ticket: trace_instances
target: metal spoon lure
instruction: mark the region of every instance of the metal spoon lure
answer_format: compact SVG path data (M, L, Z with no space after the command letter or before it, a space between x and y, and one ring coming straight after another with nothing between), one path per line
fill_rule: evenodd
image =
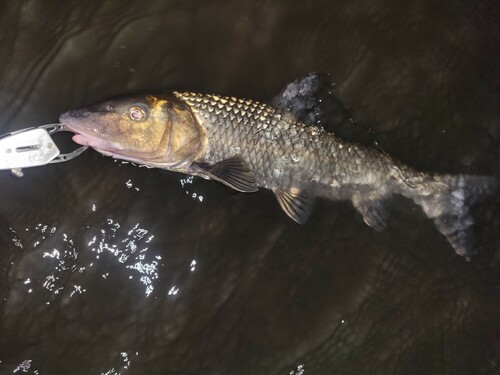
M83 146L69 153L62 154L50 135L63 131L72 131L63 124L55 123L57 124L49 124L31 128L24 129L0 136L0 170L11 170L14 175L18 176L22 176L22 168L35 167L54 163L65 162L74 159L86 150L89 146Z

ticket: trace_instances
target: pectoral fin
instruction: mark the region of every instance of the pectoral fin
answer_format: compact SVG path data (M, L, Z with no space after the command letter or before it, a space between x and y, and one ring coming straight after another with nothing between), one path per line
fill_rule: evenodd
M279 203L281 207L289 217L295 221L300 224L304 224L307 220L312 210L314 199L311 195L304 191L298 189L284 190L276 189L274 192Z
M193 165L194 169L199 173L209 178L220 182L235 190L242 192L254 192L258 190L254 174L250 167L246 164L242 158L238 156L235 156L228 159L224 160L212 165L201 163Z

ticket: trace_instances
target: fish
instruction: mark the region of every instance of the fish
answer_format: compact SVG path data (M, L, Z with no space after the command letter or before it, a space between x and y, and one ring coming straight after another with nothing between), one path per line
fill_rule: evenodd
M475 250L473 231L474 220L469 209L484 198L498 191L499 184L496 176L454 175L423 172L396 160L379 149L343 139L315 124L307 124L285 108L258 101L220 95L190 92L172 91L159 94L144 94L109 100L95 105L65 112L58 120L74 132L73 141L80 145L89 146L104 155L142 165L200 177L217 181L239 192L252 193L262 188L273 191L282 210L297 223L304 224L310 216L315 200L319 198L336 201L350 200L367 225L378 231L387 227L387 213L383 203L393 195L401 195L414 201L435 224L437 229L443 234L458 255L469 257Z

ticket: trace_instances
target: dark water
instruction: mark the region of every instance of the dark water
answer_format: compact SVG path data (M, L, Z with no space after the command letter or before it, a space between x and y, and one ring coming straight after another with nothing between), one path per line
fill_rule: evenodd
M25 170L25 177L17 180L7 172L0 173L0 374L500 374L500 211L498 201L476 209L478 253L469 263L458 257L416 205L398 198L390 204L390 228L380 234L368 228L349 203L319 202L307 226L297 226L281 212L272 193L237 194L214 182L184 180L185 176L121 164L90 151L69 163ZM386 152L419 168L438 172L500 174L500 5L495 1L250 1L140 1L100 1L83 2L9 1L0 2L0 133L57 120L58 113L118 94L169 88L199 90L265 100L271 98L288 82L311 71L327 72L336 84L335 94L360 126L369 132Z

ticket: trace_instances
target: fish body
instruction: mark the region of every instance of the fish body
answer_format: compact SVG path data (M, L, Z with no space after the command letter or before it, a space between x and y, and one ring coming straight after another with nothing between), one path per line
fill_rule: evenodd
M468 208L480 197L490 193L497 186L496 179L487 177L440 175L418 171L393 159L379 150L343 140L317 126L304 124L288 111L263 103L231 97L187 92L173 92L162 95L145 95L105 102L95 106L67 112L59 120L77 133L73 138L76 143L90 146L105 155L141 164L216 180L240 192L254 192L261 188L272 189L284 211L298 223L304 223L310 215L315 198L320 197L332 200L351 200L354 206L362 215L367 224L377 230L384 229L386 214L382 202L394 194L400 194L415 201L435 222L437 227L446 237L458 254L466 256L472 252L472 219Z

